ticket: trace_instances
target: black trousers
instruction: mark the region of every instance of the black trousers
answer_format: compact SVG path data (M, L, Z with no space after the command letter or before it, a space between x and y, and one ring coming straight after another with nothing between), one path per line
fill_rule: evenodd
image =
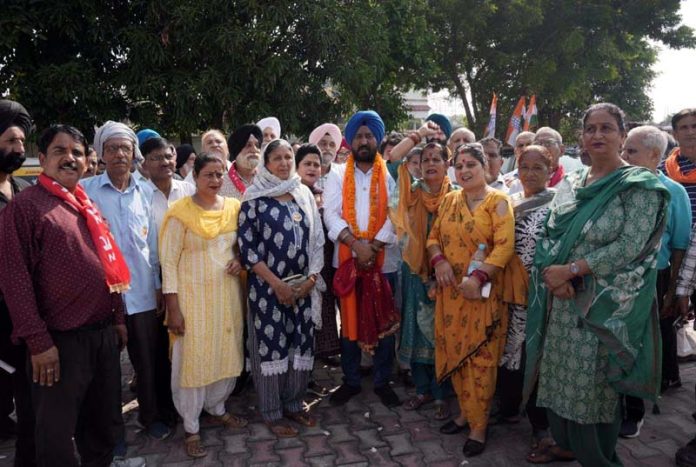
M498 372L497 389L499 397L500 413L501 417L513 417L520 414L520 407L523 397L523 390L526 353L523 346L522 355L522 363L519 369L515 370L510 370L504 367L499 367ZM525 410L530 423L534 432L548 430L549 424L545 408L540 408L536 406L537 390L535 388L525 406Z
M660 319L660 328L662 340L662 380L663 384L668 380L679 379L679 371L677 357L676 332L673 325L675 317L669 317L664 319ZM623 419L637 422L644 418L645 412L645 405L642 399L631 396L624 396L622 399L622 411ZM658 270L656 288L656 297L658 313L661 309L664 301L663 299L670 285L670 267Z
M34 436L35 422L31 398L30 385L25 366L27 352L25 345L13 345L10 338L12 330L12 325L4 300L0 299L0 359L15 367L16 372L11 375L0 369L0 433L10 429L12 423L9 417L16 408L17 425L16 423L15 467L28 467L36 465Z
M113 416L117 408L120 412L120 361L117 334L111 325L96 328L57 332L51 331L51 335L59 353L60 363L60 381L51 387L31 383L37 428L35 432L37 464L41 466L108 466L112 460L115 443L113 424ZM75 457L72 439L74 435L81 463ZM27 365L31 368L31 362L28 358Z
M171 366L168 356L168 335L162 317L156 317L155 310L151 310L127 316L126 321L128 333L128 353L137 376L137 396L139 407L139 421L143 426L148 427L153 423L159 421L170 424L176 421L175 416L176 412L173 404L171 392Z
M676 330L673 325L677 316L672 316L660 320L660 327L662 342L662 383L663 387L668 381L674 381L679 379L679 370L677 354L677 347ZM669 288L670 282L670 268L666 268L658 271L657 282L657 295L658 305L661 310L663 302L663 298Z

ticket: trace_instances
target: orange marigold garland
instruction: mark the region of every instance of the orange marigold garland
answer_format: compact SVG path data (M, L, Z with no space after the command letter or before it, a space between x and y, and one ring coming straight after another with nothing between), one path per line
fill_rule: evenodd
M382 172L385 168L381 155L377 154L373 163L371 180L370 185L370 208L368 228L367 232L360 230L357 221L357 215L355 205L355 166L353 154L351 152L346 162L346 169L344 181L344 190L345 202L343 204L343 209L345 213L345 218L349 225L353 234L356 238L370 240L374 239L381 227L379 224L379 213L378 193Z

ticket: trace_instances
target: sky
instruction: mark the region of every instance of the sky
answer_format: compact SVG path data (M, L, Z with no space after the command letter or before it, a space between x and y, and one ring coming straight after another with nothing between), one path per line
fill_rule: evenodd
M696 83L694 79L696 75L696 49L672 50L658 44L659 50L658 61L654 67L658 75L653 82L653 86L649 94L654 104L653 120L660 121L669 114L674 113L685 107L696 107ZM696 0L687 0L681 3L682 23L696 29Z
M685 107L696 107L696 49L671 50L658 43L658 60L653 68L657 75L648 93L654 103L653 121L660 122L667 116ZM433 112L438 112L450 115L464 113L463 108L459 99L452 99L445 91L429 95L429 103ZM682 23L696 29L696 0L684 0L681 5Z

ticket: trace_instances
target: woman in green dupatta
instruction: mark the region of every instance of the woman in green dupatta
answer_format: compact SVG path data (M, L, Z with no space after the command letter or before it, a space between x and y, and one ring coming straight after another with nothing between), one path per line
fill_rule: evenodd
M546 408L552 433L557 445L548 448L545 456L538 456L537 462L546 462L573 454L582 465L601 466L621 465L615 450L621 423L620 394L626 394L655 400L660 382L660 348L657 310L654 305L656 281L656 257L664 224L664 214L669 198L667 190L649 170L628 165L620 158L620 150L626 134L622 111L613 104L603 103L590 106L583 119L583 142L592 160L592 166L569 174L558 186L547 223L538 242L531 273L526 335L525 395L529 395L538 383L537 405Z

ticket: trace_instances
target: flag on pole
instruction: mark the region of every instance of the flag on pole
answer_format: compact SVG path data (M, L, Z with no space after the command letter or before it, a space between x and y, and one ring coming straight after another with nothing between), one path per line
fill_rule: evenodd
M524 110L526 98L523 95L519 100L510 119L508 127L506 134L505 141L508 145L514 146L516 137L520 132L522 125L522 121L524 114L525 110Z
M525 114L524 124L523 131L528 131L532 128L536 128L538 125L538 110L536 104L536 98L534 94L530 99L529 105Z
M493 93L492 101L491 103L489 115L490 115L485 137L495 137L496 121L497 97L495 93Z

